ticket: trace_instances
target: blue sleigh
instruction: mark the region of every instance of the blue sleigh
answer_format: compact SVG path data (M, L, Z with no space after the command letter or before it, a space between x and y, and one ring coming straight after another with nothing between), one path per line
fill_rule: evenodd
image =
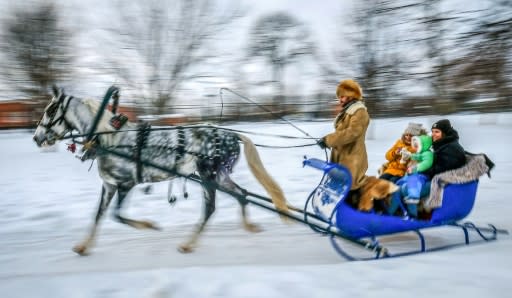
M304 218L306 222L311 220L322 221L328 225L328 229L317 229L318 224L309 224L313 230L330 235L331 242L338 253L349 260L364 259L376 259L384 257L394 257L470 244L469 231L475 231L479 237L480 241L489 241L497 239L497 234L508 234L507 231L498 229L492 225L488 227L477 227L472 222L458 223L470 213L474 205L479 180L461 184L449 184L445 186L443 194L443 203L441 207L433 210L430 220L412 219L394 216L358 211L349 205L346 200L352 181L351 175L347 168L340 165L312 158L303 160L303 164L323 171L323 177L318 185L309 196L304 207ZM421 231L425 229L442 226L450 226L460 228L464 233L464 243L444 245L433 249L426 249L426 239ZM378 239L379 236L392 235L404 232L413 232L418 236L420 243L420 249L393 254L381 245ZM372 257L355 257L343 249L338 238L343 238L352 242L364 245L365 249L373 251Z

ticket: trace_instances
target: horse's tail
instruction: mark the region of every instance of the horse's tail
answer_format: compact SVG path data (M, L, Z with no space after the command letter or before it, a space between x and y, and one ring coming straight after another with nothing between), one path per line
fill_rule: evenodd
M288 212L288 206L283 192L281 188L277 183L268 173L264 167L254 144L249 138L242 135L238 134L239 139L243 142L244 146L244 151L247 162L251 171L255 177L265 189L270 196L277 210L284 212Z

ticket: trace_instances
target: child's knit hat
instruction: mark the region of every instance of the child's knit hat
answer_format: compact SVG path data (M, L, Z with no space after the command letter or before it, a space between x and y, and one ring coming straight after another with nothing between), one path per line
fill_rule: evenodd
M427 132L422 126L422 124L418 123L414 123L410 122L404 132L404 134L409 134L413 136L418 136L424 134L428 133Z

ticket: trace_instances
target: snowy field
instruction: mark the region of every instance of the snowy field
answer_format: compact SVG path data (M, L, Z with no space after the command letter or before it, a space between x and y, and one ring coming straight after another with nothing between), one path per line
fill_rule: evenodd
M33 144L31 131L0 131L0 297L46 297L50 298L91 297L152 297L156 298L171 297L288 297L301 298L322 297L509 297L512 290L512 236L502 236L495 242L400 258L365 262L347 262L335 253L326 237L317 234L304 225L282 223L275 214L250 205L249 216L265 230L253 235L241 229L238 202L224 194L219 194L216 212L193 254L180 254L175 247L189 235L200 216L201 193L197 185L188 184L190 196L187 200L181 198L173 208L166 202L167 183L154 184L154 193L146 195L139 188L132 192L126 202L125 214L133 218L154 220L162 227L162 231L137 230L116 222L108 214L101 224L97 242L90 256L80 257L70 249L85 237L96 211L100 190L100 183L95 164L82 163L66 150L66 144L61 142L56 152L43 152ZM467 114L448 117L461 136L461 144L470 152L485 152L496 164L492 178L483 177L480 181L475 207L467 219L482 225L493 223L498 227L512 231L512 202L510 196L512 181L512 113L487 115ZM315 146L289 149L258 149L267 169L282 186L290 204L302 207L309 193L320 179L320 172L311 168L302 168L303 155L324 159L324 152ZM441 116L424 117L374 120L369 131L367 144L370 164L369 175L373 175L384 160L384 154L411 120L429 126ZM241 123L230 127L253 132L303 136L299 131L285 123ZM254 192L264 194L242 158L235 170L233 181ZM296 121L296 125L314 137L320 137L332 130L332 121ZM427 241L463 241L463 233L446 227L427 231ZM308 140L287 140L248 134L258 144L275 145L306 144ZM407 234L391 239L399 242L414 239Z

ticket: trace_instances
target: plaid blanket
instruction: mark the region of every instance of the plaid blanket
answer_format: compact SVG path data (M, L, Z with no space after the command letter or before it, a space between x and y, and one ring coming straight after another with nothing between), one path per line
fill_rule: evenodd
M494 163L484 154L475 154L466 152L467 162L463 167L441 173L434 176L431 182L430 196L424 200L423 204L425 208L430 209L438 208L442 206L442 203L444 187L448 184L460 184L470 182L479 179L480 176L487 173L490 178L490 170L494 167Z

